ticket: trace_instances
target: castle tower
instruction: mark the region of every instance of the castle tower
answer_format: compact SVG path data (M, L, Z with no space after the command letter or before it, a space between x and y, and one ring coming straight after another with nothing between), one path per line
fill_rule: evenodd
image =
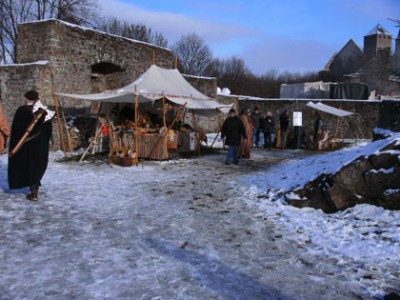
M379 24L378 24L369 32L364 37L364 58L369 61L371 58L376 57L380 50L387 50L389 55L391 54L392 44L392 34Z

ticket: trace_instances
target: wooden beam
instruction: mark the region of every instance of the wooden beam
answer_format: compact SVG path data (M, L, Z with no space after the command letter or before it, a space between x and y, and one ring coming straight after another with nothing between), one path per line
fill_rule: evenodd
M51 78L52 90L52 94L55 105L56 113L57 117L58 125L60 136L61 147L64 153L65 158L66 156L66 146L64 140L64 135L61 123L59 107L59 100L57 96L55 94L55 90L54 77L52 71L51 73Z
M152 64L155 65L156 63L156 51L154 48L152 51Z
M135 165L138 166L139 160L139 129L138 125L139 111L138 113L139 107L139 95L137 92L137 86L136 84L134 89L135 95L135 149L136 153L135 154Z

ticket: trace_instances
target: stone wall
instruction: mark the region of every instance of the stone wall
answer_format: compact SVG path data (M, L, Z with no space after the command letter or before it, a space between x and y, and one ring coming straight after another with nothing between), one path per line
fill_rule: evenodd
M347 117L339 118L339 125L338 138L355 138L372 139L373 129L378 125L379 111L379 107L380 101L346 100L327 100L323 99L321 103L355 113L354 115ZM312 133L314 124L318 111L305 105L310 101L315 101L315 99L273 99L251 98L228 96L219 96L220 101L227 101L231 103L238 102L238 113L244 108L249 108L252 112L256 106L263 112L271 111L278 127L279 114L286 109L291 112L296 111L302 111L303 115L303 129L308 133ZM334 135L338 122L338 117L320 111L320 113L325 122L325 127ZM290 127L293 131L293 126L291 123Z
M18 36L16 46L17 64L0 66L0 93L7 117L11 121L16 110L23 102L23 94L30 89L35 89L39 92L40 98L44 104L54 109L53 91L67 93L80 93L85 94L113 89L126 85L137 78L155 62L158 66L169 68L174 67L174 59L170 50L153 45L84 28L54 19L43 21L20 24L18 28ZM86 114L92 111L90 103L80 100L62 98L65 113ZM59 139L58 130L54 130L53 138L55 145L59 145Z
M377 127L381 130L377 130L374 135L374 139L379 139L385 137L385 132L388 131L396 132L400 132L400 100L383 100L379 106L379 121Z
M126 85L136 79L152 64L154 58L158 66L169 68L173 67L174 60L170 50L153 45L84 28L57 20L49 20L45 21L20 24L17 42L17 57L18 63L29 63L39 61L47 61L53 75L56 92L73 93L89 93L103 91L107 89L117 88ZM88 104L78 100L63 99L66 107L88 106ZM3 73L0 68L0 77Z
M204 94L212 98L216 98L217 94L217 78L213 77L202 77L187 75L183 75L184 77L191 85Z
M0 67L0 91L1 97L7 118L11 121L17 107L18 107L24 103L24 93L31 89L36 89L41 96L41 99L44 104L48 105L52 103L51 86L45 87L50 84L50 68L48 63L42 62L44 63L38 63L18 65L6 65Z

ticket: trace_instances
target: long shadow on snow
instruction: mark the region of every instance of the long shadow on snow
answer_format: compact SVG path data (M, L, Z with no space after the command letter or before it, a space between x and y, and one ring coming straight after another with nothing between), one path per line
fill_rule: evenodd
M0 187L3 192L7 194L25 194L27 190L27 188L12 190L9 189L8 180L8 165L2 162L0 162Z
M217 260L185 249L179 248L172 244L164 241L158 241L149 237L144 242L162 255L166 255L183 262L190 264L195 267L198 273L198 280L207 287L226 299L281 299L292 300L293 298L282 294L282 292L272 287L265 286L245 274L241 273Z

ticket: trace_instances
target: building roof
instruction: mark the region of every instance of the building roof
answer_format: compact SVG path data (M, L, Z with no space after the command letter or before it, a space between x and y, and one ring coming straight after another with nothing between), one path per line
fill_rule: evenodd
M382 26L383 25L378 24L372 28L366 35L366 36L380 34L384 34L392 36L391 35L391 33Z
M357 54L361 56L363 52L362 51L356 43L351 39L342 47L342 49L338 52L333 54L333 55L325 66L324 69L324 70L328 71L330 70L332 65L336 59L337 58L343 55L347 52L348 53L352 53L350 54L355 55Z

